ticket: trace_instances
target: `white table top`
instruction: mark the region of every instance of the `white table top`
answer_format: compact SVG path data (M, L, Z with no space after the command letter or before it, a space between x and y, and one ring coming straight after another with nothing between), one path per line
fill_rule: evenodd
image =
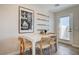
M45 35L36 34L32 34L26 37L29 39L31 40L29 41L36 43L36 42L41 40L41 37L47 37L52 36L50 35L57 36L55 34Z
M33 33L33 34L27 36L27 37L25 38L30 39L31 43L32 41L32 47L33 45L32 50L33 55L35 55L35 46L36 42L40 41L41 39L41 37L47 37L51 35L42 35ZM52 35L55 36L57 35Z

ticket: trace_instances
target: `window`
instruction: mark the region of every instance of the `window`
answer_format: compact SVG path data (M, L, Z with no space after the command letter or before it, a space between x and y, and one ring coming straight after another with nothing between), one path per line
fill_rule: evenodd
M68 33L69 27L69 16L64 16L66 17L60 17L59 22L60 22L59 25L59 38L65 40L69 40L69 31Z

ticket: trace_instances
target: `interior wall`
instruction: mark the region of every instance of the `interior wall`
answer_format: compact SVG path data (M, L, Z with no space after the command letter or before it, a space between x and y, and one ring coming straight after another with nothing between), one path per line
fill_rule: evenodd
M19 21L18 16L18 6L20 6L34 10L34 34L36 31L36 27L37 27L35 23L37 19L36 17L36 13L41 13L45 14L49 16L49 24L50 22L49 28L49 32L54 32L54 27L53 29L54 26L53 21L53 17L50 17L54 15L52 14L47 11L43 9L42 11L42 9L32 5L18 5L20 4L16 5L10 5L4 4L6 5L0 5L0 40L6 39L10 37L16 37L21 34L18 33L18 19ZM33 33L24 33L25 36L28 36ZM51 23L51 21L52 21L52 22Z
M73 16L73 36L72 45L78 47L79 47L79 5L72 7L69 8L56 13L55 14L55 21L57 22L57 18L57 17L62 16L65 14L72 14ZM57 25L57 23L55 25L56 27ZM56 29L56 28L55 27L55 29Z

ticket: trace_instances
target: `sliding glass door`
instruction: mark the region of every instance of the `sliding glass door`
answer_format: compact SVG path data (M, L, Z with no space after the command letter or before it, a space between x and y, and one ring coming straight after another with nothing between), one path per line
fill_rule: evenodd
M70 36L69 33L70 35L69 29L70 31L70 26L69 21L70 23L69 19L70 20L69 16L63 16L65 17L60 17L59 20L59 39L66 40L70 40Z

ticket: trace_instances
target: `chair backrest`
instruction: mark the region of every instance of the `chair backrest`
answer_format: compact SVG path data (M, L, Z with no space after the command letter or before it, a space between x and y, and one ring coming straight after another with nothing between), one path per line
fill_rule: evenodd
M21 56L23 53L24 55L25 45L23 37L18 37L19 43L20 52Z
M19 42L20 52L21 55L25 53L23 52L27 49L32 47L32 42L28 39L31 39L23 36L19 36L18 38Z
M56 36L55 33L51 33L49 34L50 42L53 42L51 43L56 42L57 42Z

